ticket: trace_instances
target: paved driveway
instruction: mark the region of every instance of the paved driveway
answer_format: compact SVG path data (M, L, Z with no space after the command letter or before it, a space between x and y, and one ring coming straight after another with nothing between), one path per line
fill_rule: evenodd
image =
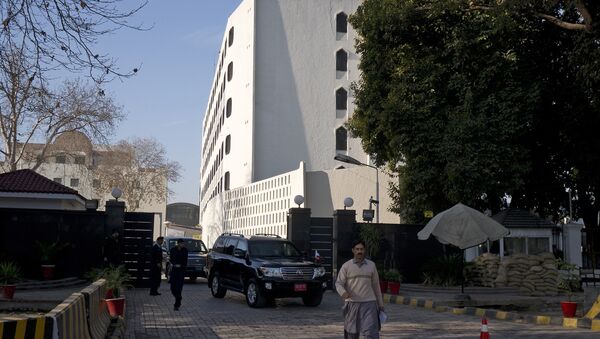
M173 311L173 297L169 294L168 285L163 281L161 288L162 296L152 297L148 295L149 290L132 290L127 293L126 319L127 325L126 338L148 339L167 338L343 338L343 322L340 309L342 304L337 295L330 291L326 292L323 303L315 308L303 306L300 299L279 299L276 306L262 309L252 309L247 306L243 295L229 291L224 299L214 299L202 278L198 282L186 284L183 291L183 302L180 311ZM430 310L403 305L385 305L389 318L382 331L382 338L478 338L480 333L480 319L474 316L454 315L447 313L437 313ZM491 338L599 338L599 333L581 329L570 330L554 326L543 326L528 324L516 324L511 322L491 320L489 326Z

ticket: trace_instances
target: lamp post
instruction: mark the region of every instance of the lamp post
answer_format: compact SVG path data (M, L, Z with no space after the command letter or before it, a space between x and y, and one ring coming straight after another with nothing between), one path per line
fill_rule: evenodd
M376 203L376 223L379 223L379 182L378 167L363 163L356 159L350 156L342 154L338 154L334 156L335 160L346 163L362 166L370 167L376 170L376 196L375 200L370 199L369 203Z

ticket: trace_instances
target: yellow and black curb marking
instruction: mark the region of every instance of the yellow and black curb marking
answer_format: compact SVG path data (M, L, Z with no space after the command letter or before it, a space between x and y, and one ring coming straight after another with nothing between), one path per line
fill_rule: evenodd
M393 304L401 304L416 307L423 307L438 312L447 312L458 315L473 315L481 317L485 316L489 319L493 319L540 325L557 325L566 328L581 328L590 329L593 331L600 331L600 319L578 318L566 318L554 316L532 315L525 315L514 312L510 312L488 309L472 307L467 307L461 308L442 305L438 305L435 301L394 295L384 294L383 298L385 302Z
M53 322L52 318L41 316L43 317L31 318L6 318L0 321L0 339L11 339L15 338L22 339L52 339Z

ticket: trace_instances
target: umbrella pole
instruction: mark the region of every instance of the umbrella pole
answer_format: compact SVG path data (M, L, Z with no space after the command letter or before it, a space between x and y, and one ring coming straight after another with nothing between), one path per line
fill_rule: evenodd
M464 294L464 250L461 250L461 262L460 266L461 284L461 294Z

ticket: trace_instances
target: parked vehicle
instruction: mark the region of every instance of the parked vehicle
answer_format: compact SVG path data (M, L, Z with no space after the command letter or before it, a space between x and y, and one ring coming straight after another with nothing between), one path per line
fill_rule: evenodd
M188 259L185 277L189 277L193 281L197 279L197 277L206 277L205 270L206 258L208 251L202 240L183 237L164 237L163 253L164 271L167 278L169 278L171 267L169 255L171 249L177 245L177 240L181 239L185 240L185 244L188 251Z
M207 258L208 285L214 298L223 298L228 290L234 291L245 294L247 303L251 307L261 307L274 302L275 298L294 297L301 297L306 306L318 306L322 300L323 293L327 285L325 270L321 265L305 260L304 255L291 242L276 235L257 235L247 238L240 234L224 233L216 241Z

